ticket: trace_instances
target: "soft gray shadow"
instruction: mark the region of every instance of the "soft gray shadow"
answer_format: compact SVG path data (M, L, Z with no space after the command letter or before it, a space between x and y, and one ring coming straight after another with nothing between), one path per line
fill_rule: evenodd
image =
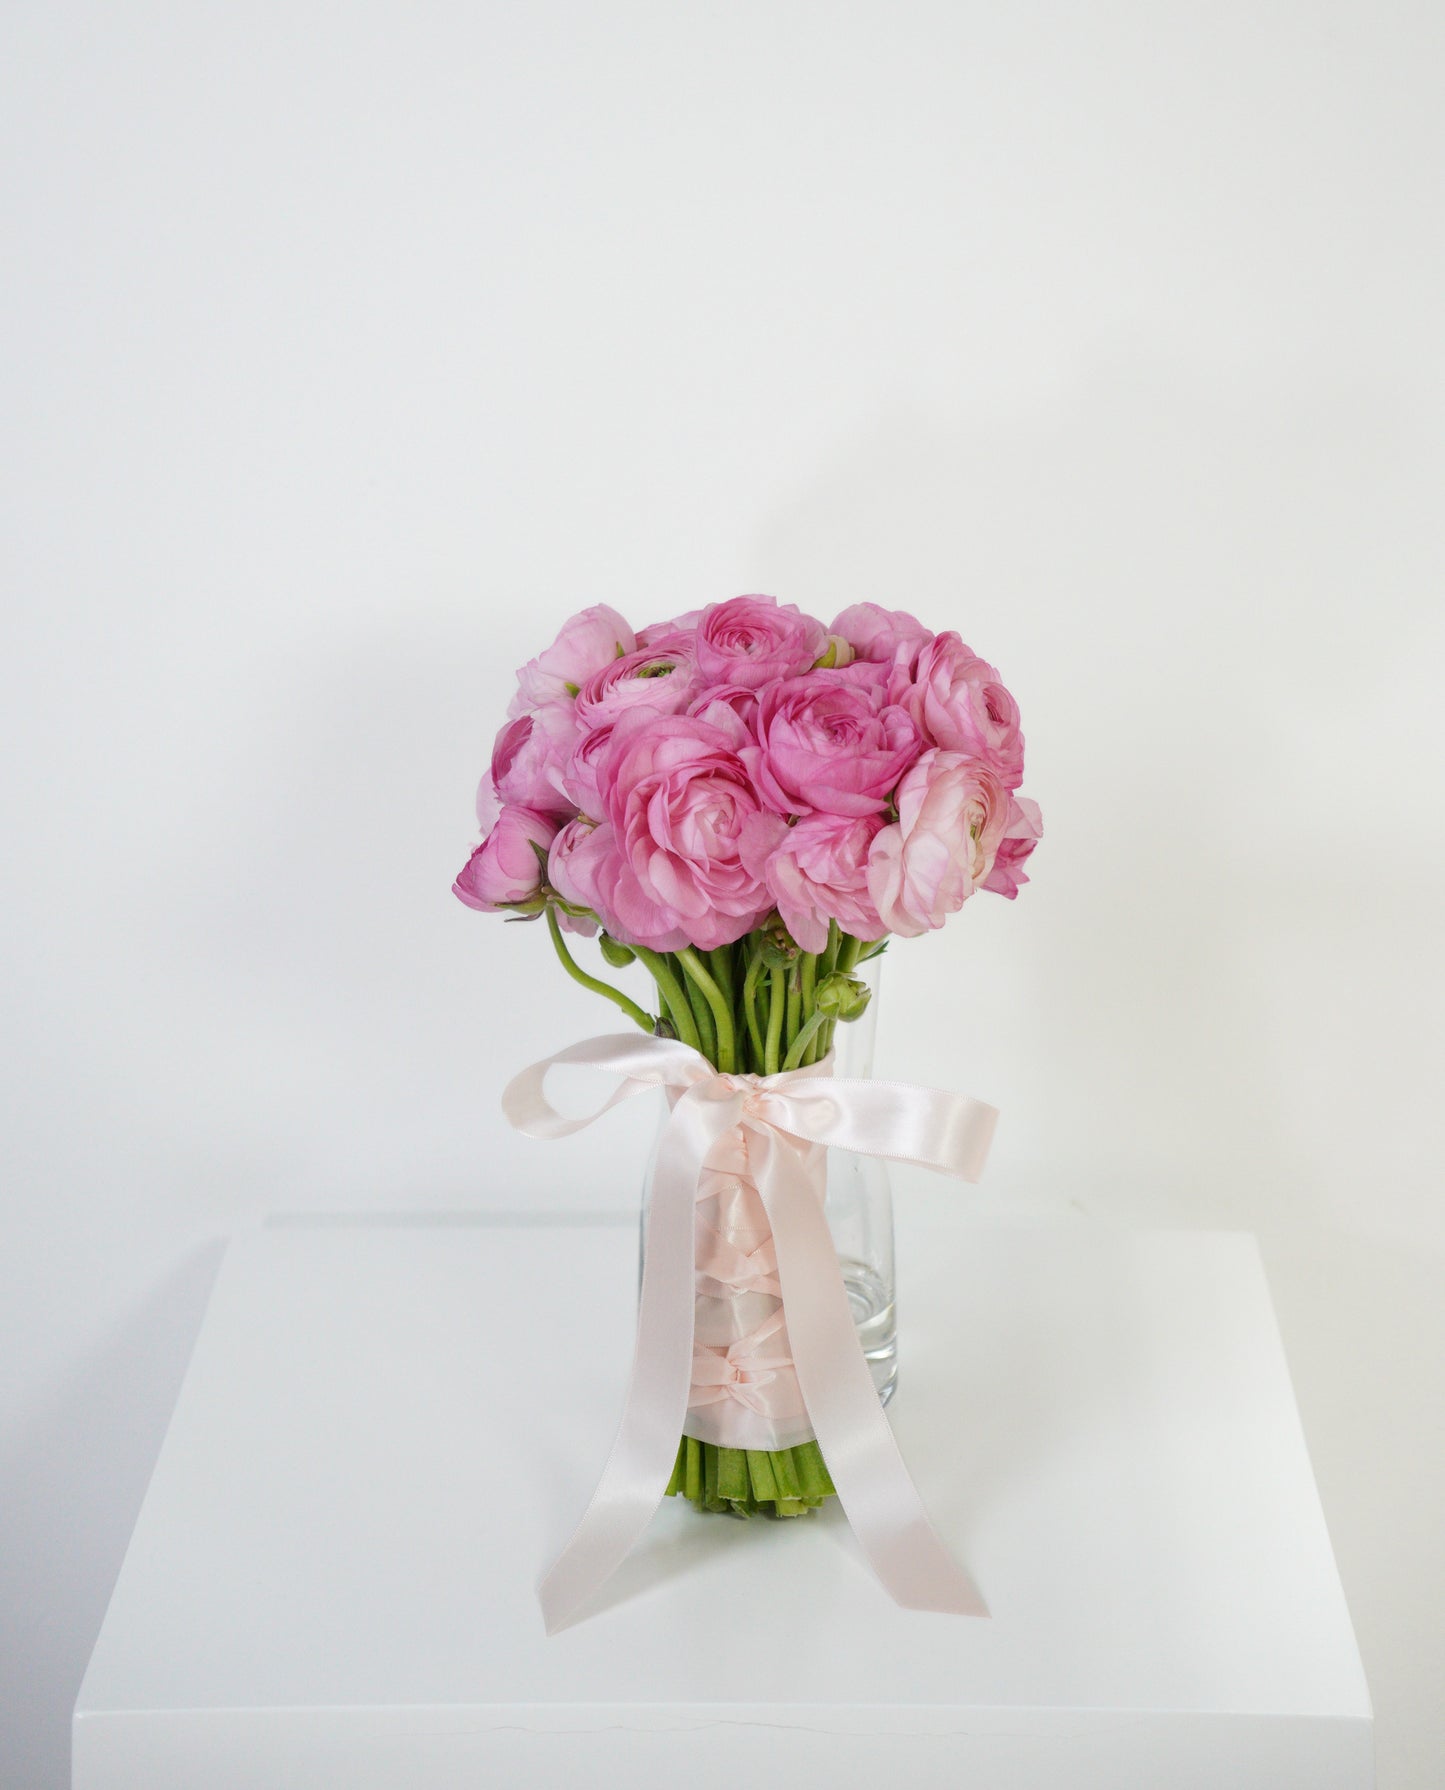
M1445 1261L1430 1252L1339 1233L1292 1233L1263 1237L1262 1248L1317 1482L1375 1707L1379 1784L1407 1790L1435 1790L1445 1755L1445 1619L1445 1422L1445 1361L1438 1344Z
M0 1553L0 1725L4 1790L66 1790L70 1782L70 1724L72 1709L150 1478L224 1251L219 1240L191 1250L139 1310L97 1343L60 1393L12 1436L0 1472L3 1549Z

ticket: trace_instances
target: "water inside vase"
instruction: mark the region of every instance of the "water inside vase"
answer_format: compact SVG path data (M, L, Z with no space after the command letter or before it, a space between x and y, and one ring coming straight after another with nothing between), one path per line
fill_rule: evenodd
M882 1276L865 1262L849 1258L840 1260L844 1285L860 1343L882 1403L887 1404L895 1391L898 1370L896 1304Z

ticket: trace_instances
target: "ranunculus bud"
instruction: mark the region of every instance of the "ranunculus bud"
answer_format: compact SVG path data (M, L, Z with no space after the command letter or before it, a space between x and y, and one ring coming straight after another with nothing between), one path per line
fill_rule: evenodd
M789 968L797 959L800 948L782 924L775 923L762 931L761 957L764 965L769 968Z
M634 960L635 954L632 949L605 933L599 935L598 943L602 956L608 964L615 968L624 968Z
M859 979L835 970L817 984L815 1000L817 1010L829 1017L845 1022L856 1020L865 1010L871 997L871 990Z
M548 850L557 832L555 820L518 805L504 806L488 837L476 848L454 884L453 891L466 905L483 911L507 908L534 915L545 906L544 884Z
M826 647L821 657L816 661L814 669L828 669L844 667L853 662L857 656L852 645L839 634L833 633L827 637Z

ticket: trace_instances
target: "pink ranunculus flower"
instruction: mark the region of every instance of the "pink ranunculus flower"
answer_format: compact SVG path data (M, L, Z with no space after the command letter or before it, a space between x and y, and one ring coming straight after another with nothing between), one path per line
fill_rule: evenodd
M707 683L737 685L758 689L777 679L794 676L813 666L826 648L826 633L821 623L790 605L780 605L771 596L743 596L706 607L699 620L696 633L696 656L700 677Z
M732 732L740 723L749 743L753 737L759 698L759 691L740 685L708 686L695 696L687 712L691 715L710 721Z
M502 804L529 808L542 813L566 817L576 812L575 806L563 788L563 773L579 731L572 702L552 703L511 720L498 732L489 775Z
M605 804L598 785L599 768L610 748L614 724L606 723L579 733L561 773L562 788L580 814L595 822L604 818Z
M990 875L1009 812L1009 794L991 762L936 748L926 751L903 779L896 796L899 820L878 832L870 847L867 886L887 931L909 938L941 926Z
M1016 898L1020 887L1030 880L1022 868L1042 836L1042 818L1038 804L1028 798L1015 797L1010 800L1008 820L990 872L981 885L983 889L1001 894L1008 899Z
M598 778L621 863L631 876L619 876L611 901L619 925L615 937L645 944L680 930L692 944L709 950L735 941L759 923L773 905L759 877L743 862L740 847L743 826L761 807L735 746L742 732L691 716L630 717L618 725Z
M548 704L573 699L591 674L615 659L632 652L637 644L632 628L619 613L606 605L594 605L566 621L552 645L517 672L518 690L507 713L513 717Z
M521 806L504 806L496 822L482 843L474 850L453 886L453 893L468 906L485 912L508 907L539 907L544 883L543 864L558 828L554 819Z
M756 723L758 745L744 750L743 757L766 804L781 813L803 815L817 811L854 817L882 810L901 776L922 750L922 740L908 712L891 699L889 667L859 662L840 670L814 670L770 686L761 693Z
M578 722L586 729L615 721L625 712L643 708L655 713L674 713L686 708L699 683L690 645L678 641L670 649L667 644L639 649L612 661L592 674L582 685L575 704Z
M935 636L909 612L887 610L879 605L869 602L854 605L843 611L833 623L831 632L847 641L859 659L880 663L900 664L911 671L918 654Z
M582 817L562 828L551 850L548 875L553 886L570 905L591 910L611 936L627 944L663 952L681 950L691 942L686 931L673 922L651 897L642 891L635 875L622 857L614 830L609 822L594 823Z
M817 812L789 826L774 815L762 814L747 823L743 836L743 852L766 885L791 936L804 951L821 952L827 945L830 919L836 919L845 934L871 941L881 938L886 931L867 885L870 846L885 824L882 814L848 818Z
M1016 790L1023 778L1024 746L1017 705L993 667L966 647L956 632L950 631L933 639L919 654L908 707L930 745L989 759L1010 791Z
M690 640L696 629L702 610L694 610L672 620L651 624L636 632L636 644L639 649L645 647L651 650L666 649Z

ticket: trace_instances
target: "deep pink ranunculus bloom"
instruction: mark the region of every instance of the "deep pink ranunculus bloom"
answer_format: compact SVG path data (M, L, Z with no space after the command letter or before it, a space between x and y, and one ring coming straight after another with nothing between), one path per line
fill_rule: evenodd
M982 759L933 748L922 755L903 780L896 795L899 822L882 828L869 847L868 887L883 924L892 933L911 937L941 926L990 875L1009 814L1009 795L994 766Z
M923 742L908 712L891 699L889 667L859 662L842 669L814 670L770 686L761 692L756 722L757 744L742 753L763 802L781 814L804 815L818 811L853 817L881 811L905 770L921 752Z
M484 841L474 850L454 884L453 893L468 906L484 911L533 903L540 895L543 882L543 862L557 831L556 821L544 815L519 806L505 806Z
M884 927L867 885L870 845L885 823L880 814L852 818L817 812L789 826L774 815L759 815L745 825L743 851L762 879L792 937L804 951L821 952L827 944L830 919L836 919L845 934L871 941L884 936Z
M981 885L983 889L1001 894L1008 899L1015 899L1021 886L1030 880L1022 868L1042 836L1042 817L1038 804L1029 798L1013 797L1010 803L1008 820L991 870Z
M618 923L614 936L666 950L678 947L653 943L681 931L692 944L708 950L734 941L758 924L773 905L759 877L743 861L740 849L742 828L761 808L736 747L744 732L693 717L677 715L630 719L618 724L608 753L599 770L599 784L617 858L616 866L604 862L608 841L592 845L599 861L593 877L614 876L613 886L605 892Z
M641 648L615 659L592 674L582 685L575 703L578 722L584 729L616 721L625 713L642 708L658 714L675 713L685 708L695 693L699 681L689 643Z
M695 650L699 673L704 683L737 685L757 689L777 679L795 676L813 665L826 649L826 632L821 622L790 605L779 605L773 596L742 596L705 608L697 624Z
M632 629L623 617L607 605L595 605L569 618L549 647L517 672L518 690L507 712L511 718L549 703L572 699L591 675L612 660L634 651L636 640Z
M972 652L953 631L938 636L920 651L908 706L929 744L988 759L1009 790L1016 790L1023 778L1024 746L1017 705L992 666Z

